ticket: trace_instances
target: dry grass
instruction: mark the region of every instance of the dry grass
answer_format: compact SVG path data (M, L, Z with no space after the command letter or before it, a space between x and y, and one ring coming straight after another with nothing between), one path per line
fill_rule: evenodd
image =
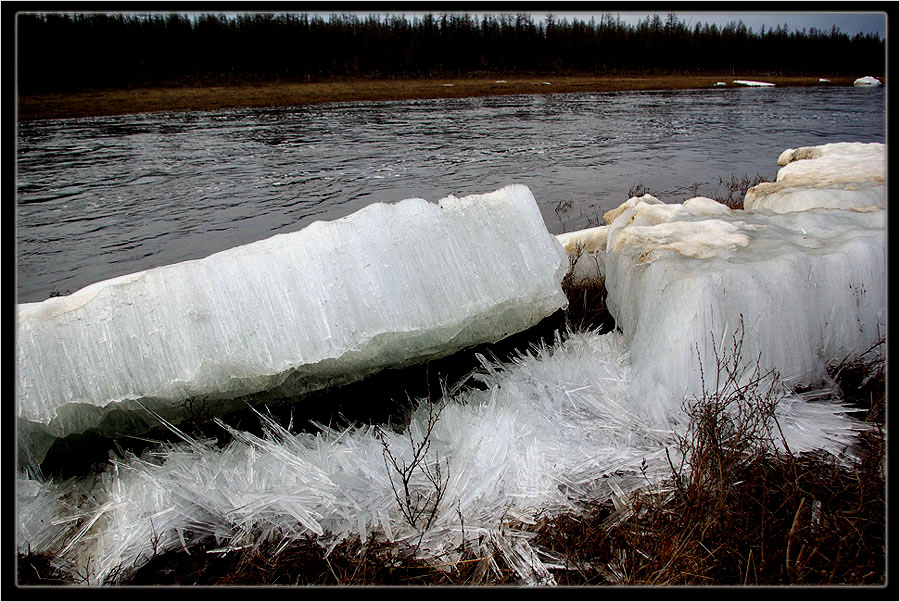
M857 436L857 461L849 467L824 454L789 455L768 447L752 421L741 424L722 419L721 398L701 398L686 405L693 424L685 441L693 457L688 474L636 495L626 512L614 513L610 505L596 507L588 515L555 517L542 524L536 544L565 559L567 569L555 571L559 585L885 585L886 576L886 513L883 363L871 362L847 367L839 379L846 401L863 401L857 406L874 428ZM749 402L762 415L772 412L764 399ZM859 388L862 377L871 377Z
M160 111L182 111L258 107L290 106L332 102L441 98L518 94L659 90L711 88L718 81L730 82L743 76L733 75L562 76L547 75L474 77L438 79L364 79L301 83L269 83L257 85L230 85L216 86L96 90L73 93L22 95L18 97L18 120L99 116ZM820 85L817 77L798 77L764 76L765 80L781 86L801 86ZM832 85L851 85L852 78L832 77Z
M568 306L566 310L566 321L572 328L598 330L602 332L609 332L615 328L615 320L610 313L606 304L607 292L603 278L599 277L576 280L571 269L561 284L568 301ZM574 266L581 254L570 256L570 265Z
M411 549L370 538L364 545L357 539L342 541L329 553L318 540L308 536L284 546L271 543L255 550L210 554L195 550L190 554L180 550L157 556L132 574L124 585L303 585L332 586L500 585L515 583L515 573L510 569L496 565L496 569L489 569L492 558L467 554L452 562L427 562L415 558Z
M647 491L632 500L632 518L608 528L609 508L602 508L587 516L552 518L543 525L536 543L566 558L573 570L557 571L559 585L613 584L618 585L880 585L886 581L884 475L880 467L884 449L881 437L869 437L872 444L855 468L842 468L826 457L811 455L798 458L784 455L752 458L738 473L729 474L727 486L718 491L708 489L693 491L690 497Z

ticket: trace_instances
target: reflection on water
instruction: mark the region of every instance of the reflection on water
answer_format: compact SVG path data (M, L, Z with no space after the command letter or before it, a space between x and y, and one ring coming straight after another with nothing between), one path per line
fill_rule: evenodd
M19 302L44 300L52 290L76 290L97 280L201 256L280 233L298 230L315 220L339 218L373 202L489 192L509 183L526 183L537 198L549 229L555 233L585 227L627 198L629 189L639 183L668 202L682 201L696 183L700 193L714 191L720 177L762 174L774 179L776 158L785 148L841 141L884 142L884 94L882 89L819 87L519 96L334 104L303 107L147 114L100 118L38 121L21 124L18 131L17 212L17 286ZM567 213L554 211L560 201L573 201Z

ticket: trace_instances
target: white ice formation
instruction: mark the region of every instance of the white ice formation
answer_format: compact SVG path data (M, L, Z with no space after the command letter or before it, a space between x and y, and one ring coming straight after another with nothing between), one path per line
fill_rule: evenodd
M448 396L441 411L423 400L402 432L367 425L343 431L293 434L269 421L265 438L232 429L233 441L222 450L200 440L164 448L141 457L121 460L97 477L70 487L69 496L83 499L78 509L56 515L73 520L46 520L43 529L35 529L34 513L62 508L62 493L48 484L43 492L32 483L19 494L19 513L30 536L63 561L88 573L91 584L100 584L120 567L139 567L156 550L189 549L200 538L214 538L216 549L252 548L265 541L287 544L305 535L318 535L326 548L348 537L366 540L371 535L417 548L420 557L446 566L458 560L462 540L488 567L496 554L516 569L524 582L552 584L552 576L534 554L525 525L533 524L538 515L578 511L579 502L612 499L621 513L628 513L627 494L671 474L666 452L676 465L681 464L676 443L677 421L661 428L650 407L628 403L628 389L635 381L624 338L616 332L601 334L576 332L505 365L485 362L481 388L468 387ZM811 403L784 392L778 411L780 425L795 451L822 448L839 454L855 431L839 403ZM428 452L409 478L411 496L426 513L413 524L404 517L394 491L403 492L400 474L386 466L386 449L402 464L413 465L414 449L425 437L432 423ZM438 474L444 489L440 501L428 476ZM424 519L438 500L432 522Z
M631 393L633 404L659 404L659 400L700 394L699 362L708 378L715 373L714 358L727 346L729 334L743 326L745 332L743 352L746 359L760 356L762 370L774 369L795 384L812 385L825 381L826 368L865 351L886 333L886 312L884 211L861 212L829 210L797 211L781 215L768 212L733 211L709 199L696 198L677 205L638 203L614 219L607 234L606 269L607 304L628 343L635 372Z
M688 424L681 401L714 388L717 357L726 359L739 339L742 360L749 369L737 378L753 378L756 357L762 371L776 369L788 385L803 384L823 389L803 396L776 388L778 428L792 452L820 449L842 456L861 427L830 390L825 368L882 347L886 318L884 209L811 208L778 214L769 209L734 211L706 197L668 205L649 195L631 199L606 215L607 226L559 236L560 246L601 268L609 294L607 301L622 332L574 332L504 365L485 361L479 389L464 382L443 397L444 408L432 422L433 405L421 399L408 425L398 431L374 426L294 434L268 420L264 439L226 426L233 440L223 449L192 439L115 461L101 474L67 485L18 480L18 546L51 553L100 584L120 567L137 567L157 549L191 548L198 538L212 538L220 548L254 547L267 540L285 543L311 533L326 547L352 536L408 543L437 565L453 565L463 538L489 571L497 554L518 571L523 582L553 584L551 555L534 549L526 528L539 516L574 510L580 502L612 499L622 516L627 516L629 492L670 475L669 458L680 467L677 442ZM385 460L387 451L407 466L430 427L430 448L409 477L412 496L427 508L435 501L434 475L444 487L432 521L407 521L395 493L399 476ZM835 150L819 148L795 155L796 162L813 162ZM867 152L863 147L845 147L846 155Z
M461 198L447 197L436 203L418 199L373 204L349 216L211 255L206 258L152 269L91 285L70 295L17 307L17 416L29 426L40 425L56 437L98 426L123 433L136 428L133 423L155 423L141 405L175 422L187 398L205 399L220 410L243 405L236 397L265 390L285 394L356 380L387 366L398 367L449 354L477 343L493 342L530 327L567 303L559 284L567 268L566 254L546 228L529 188L515 184L492 193ZM103 420L113 408L119 418Z
M750 80L734 80L733 83L737 85L752 87L772 87L776 85L773 83L765 82Z
M576 257L575 278L603 277L608 293L607 304L627 340L636 376L630 394L633 404L649 404L660 410L659 421L665 421L663 400L700 394L699 364L708 376L714 373L716 355L722 356L730 333L745 328L744 353L747 357L761 356L761 369L772 369L796 385L814 385L825 380L826 369L866 351L886 334L884 144L840 143L786 150L778 160L782 167L775 183L762 184L748 191L743 210L732 210L710 199L697 197L680 204L665 204L650 195L634 197L604 215L607 225L557 237L572 257Z
M885 145L880 143L834 143L818 146L784 150L778 160L778 165L782 166L777 175L776 182L759 184L748 191L744 200L744 209L753 211L768 210L779 213L791 211L802 211L815 208L848 209L859 211L872 211L886 206L886 193L885 180L886 166Z
M858 87L875 86L879 86L883 83L878 79L874 77L870 76L865 76L855 80L853 85Z

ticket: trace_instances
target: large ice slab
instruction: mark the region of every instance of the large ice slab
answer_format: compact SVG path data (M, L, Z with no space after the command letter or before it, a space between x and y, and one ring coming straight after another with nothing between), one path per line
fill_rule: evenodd
M526 186L513 185L489 194L446 198L434 203L419 199L373 204L350 216L211 255L206 258L157 268L97 283L67 296L17 307L17 412L19 419L44 426L56 437L92 427L125 432L139 428L150 416L135 402L177 421L185 399L203 399L221 410L239 396L262 391L289 393L359 379L384 367L410 365L482 342L492 342L529 327L567 304L559 284L567 268L566 254L545 226L533 196ZM128 418L107 419L110 409L129 410Z
M731 335L744 328L743 351L745 360L760 357L762 370L773 369L796 384L819 384L825 379L826 367L864 352L886 333L886 314L884 209L865 212L821 209L778 214L731 210L708 199L691 199L682 204L653 204L637 200L613 220L607 233L606 278L609 308L628 342L635 371L632 398L637 405L700 394L702 384L697 364L700 359L708 379L715 372L714 355L723 355Z
M778 157L778 165L782 166L777 175L776 181L785 185L799 186L806 185L824 185L853 182L883 183L885 178L885 145L881 143L832 143L823 145L786 150Z

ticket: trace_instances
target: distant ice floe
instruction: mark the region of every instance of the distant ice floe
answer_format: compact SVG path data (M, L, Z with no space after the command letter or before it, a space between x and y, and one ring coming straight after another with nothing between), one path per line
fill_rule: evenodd
M872 86L879 86L883 83L877 78L870 76L865 76L855 80L853 85L861 87Z
M718 83L717 81L714 85L718 87L727 86L726 82L721 82L720 80Z
M19 550L46 551L96 584L140 566L156 551L190 548L201 541L238 549L314 535L327 547L346 539L375 537L416 547L421 558L441 563L455 562L464 539L489 570L495 553L507 561L525 584L555 584L545 565L553 556L534 549L524 526L544 515L577 510L580 502L610 500L626 514L630 492L671 475L670 459L679 466L677 440L688 424L681 403L716 383L717 358L726 356L740 334L744 361L779 372L776 417L791 452L821 449L843 458L863 424L846 416L846 408L830 387L826 368L879 347L886 328L885 209L857 210L856 203L775 213L772 209L732 210L704 196L669 205L648 194L630 199L604 216L605 226L557 236L549 256L568 253L585 262L580 277L603 277L609 294L607 302L620 330L608 333L569 332L504 364L485 359L480 373L445 390L439 415L427 400L419 400L408 424L395 428L361 425L347 429L295 434L260 414L267 435L260 437L220 423L232 441L223 448L185 436L183 442L116 459L100 473L65 483L19 478L17 486L17 535ZM858 157L878 154L872 146L805 147L791 152L784 168L804 163L835 187L853 181L877 187L877 173L862 169ZM427 524L405 520L396 496L397 478L386 461L386 450L407 464L430 429L430 449L410 479L411 494L428 505L437 473L445 492ZM546 228L514 236L501 250L496 242L477 243L500 263L536 261L536 256L517 247L545 246ZM777 181L782 191L812 186L793 170ZM501 213L513 223L524 206L510 205ZM789 384L813 387L811 394L792 394ZM471 244L473 233L442 234ZM754 375L750 368L737 376L741 383ZM407 271L420 275L427 266L416 264ZM468 287L462 274L451 286ZM844 165L852 175L835 174Z
M733 83L737 85L753 87L771 87L776 85L773 83L749 80L734 80Z
M819 78L818 81L820 83L831 83L831 80L826 78Z

